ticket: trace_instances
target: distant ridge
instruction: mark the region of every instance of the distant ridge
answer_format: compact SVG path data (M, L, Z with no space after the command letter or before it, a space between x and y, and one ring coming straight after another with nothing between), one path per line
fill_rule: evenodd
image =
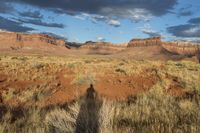
M129 41L129 43L119 44L115 44L108 42L98 42L88 41L84 43L68 42L64 39L54 36L54 34L28 33L19 33L3 31L1 29L0 34L0 51L18 51L30 53L42 53L46 52L50 54L66 55L67 53L73 55L85 54L89 54L110 55L117 56L126 58L139 59L175 59L186 58L196 56L200 62L200 44L193 43L187 42L165 42L161 40L161 37L156 37L140 39L136 38Z
M28 33L17 33L13 32L1 31L0 34L0 49L9 50L30 49L29 50L33 49L31 50L55 50L58 48L65 48L66 50L66 44L65 40L58 39L52 36L45 34L38 34L32 33L34 34Z
M188 42L163 42L161 39L161 37L151 37L153 38L139 39L133 39L128 43L128 47L141 47L156 46L160 46L169 52L173 53L174 54L184 55L188 56L192 56L196 55L200 53L200 44Z

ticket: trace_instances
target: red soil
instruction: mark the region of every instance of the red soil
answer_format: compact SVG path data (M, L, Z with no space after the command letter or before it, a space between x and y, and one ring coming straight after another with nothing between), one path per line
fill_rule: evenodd
M0 100L2 99L1 94L9 91L10 88L14 89L14 94L19 94L24 91L31 89L37 92L41 92L46 95L42 99L37 102L33 100L26 103L22 103L17 97L3 103L15 106L17 106L22 104L27 106L35 104L39 106L43 107L51 105L61 104L61 105L72 101L79 97L85 95L86 91L90 84L77 85L73 84L73 80L74 80L76 73L70 69L64 69L58 72L54 81L49 80L37 81L38 80L32 81L28 80L24 81L16 80L12 81L8 80L8 77L4 74L0 74ZM148 69L138 74L130 76L123 74L114 74L112 73L100 74L96 76L96 81L94 85L95 90L99 96L103 96L110 99L121 100L126 100L130 96L134 96L143 92L147 91L153 87L160 79L156 71L152 69ZM168 75L167 77L173 81L170 87L166 91L167 94L177 97L183 97L187 95L193 95L189 92L185 92L183 88L179 84L176 78ZM47 75L51 75L51 73L47 73ZM10 74L9 77L13 77Z
M144 74L132 76L120 75L105 74L107 75L100 75L96 77L96 82L94 85L95 90L100 96L104 96L108 98L115 99L124 100L128 97L134 95L136 95L142 92L149 90L159 79L155 74L145 75ZM73 72L69 70L63 69L57 76L56 83L59 87L60 89L55 90L49 97L46 97L42 103L39 104L43 106L51 104L63 104L67 102L73 101L77 96L83 96L89 86L90 85L83 85L77 86L72 83L75 76Z

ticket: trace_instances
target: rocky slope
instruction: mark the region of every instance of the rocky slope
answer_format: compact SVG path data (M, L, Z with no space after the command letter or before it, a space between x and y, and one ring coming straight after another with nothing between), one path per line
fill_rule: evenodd
M197 55L200 51L200 45L198 44L189 43L181 42L163 42L162 45L162 47L169 51L170 52L177 54L184 55L192 56Z
M22 49L31 50L50 50L59 49L64 48L62 49L67 49L65 45L65 41L63 40L59 40L54 37L48 36L50 35L40 34L25 34L21 33L7 32L0 32L0 49L3 50L18 50Z
M161 37L151 37L153 38L139 39L133 39L128 43L128 47L138 47L153 46L160 46L162 42L161 41Z
M78 48L80 49L89 51L92 55L92 53L101 54L110 54L118 52L123 50L126 49L127 45L126 47L126 44L114 44L107 42L95 42L89 41L85 43L81 46Z
M163 42L160 37L151 37L153 38L139 39L133 39L128 43L128 47L130 48L139 47L144 47L155 46L159 46L166 50L167 51L173 54L183 55L188 56L192 56L199 55L200 53L200 46L199 44L195 44L187 42Z
M123 56L127 58L135 58L139 59L150 58L157 59L158 57L164 59L176 59L194 56L196 56L200 63L200 45L191 43L179 42L162 42L161 37L155 37L143 39L133 39L127 44L114 44L107 42L95 42L89 41L83 44L79 43L70 43L52 36L44 34L29 34L9 32L1 31L0 34L0 52L9 51L15 52L22 51L26 51L29 53L44 53L44 51L51 54L60 54L65 55L67 49L67 53L72 55L87 54L98 54L107 55L112 54L116 55L120 57Z

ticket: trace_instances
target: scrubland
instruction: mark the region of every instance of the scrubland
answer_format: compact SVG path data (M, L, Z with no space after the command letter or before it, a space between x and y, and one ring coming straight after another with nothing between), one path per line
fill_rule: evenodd
M158 61L142 60L138 61L129 59L124 59L97 57L93 56L87 57L69 57L42 56L36 55L34 56L0 56L0 133L49 133L79 133L83 132L90 133L96 132L103 133L158 133L198 133L200 129L200 88L199 75L200 65L194 62L188 61ZM92 84L95 91L95 98L87 100L87 88Z

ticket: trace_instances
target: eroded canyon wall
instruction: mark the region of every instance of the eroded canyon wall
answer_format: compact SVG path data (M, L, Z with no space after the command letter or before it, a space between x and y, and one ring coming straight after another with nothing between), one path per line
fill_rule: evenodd
M162 42L160 37L151 37L153 38L141 39L133 39L128 43L128 47L140 47L157 46L161 46L166 50L169 52L174 53L172 54L176 54L183 55L192 56L200 54L200 44L196 44L187 42Z
M120 51L124 49L126 49L127 45L125 44L123 44L119 45L121 44L116 45L118 44L114 44L107 42L94 42L88 41L90 42L87 42L80 47L80 49L84 49L97 50L105 50L116 51Z
M162 45L162 47L166 49L168 51L172 53L183 55L192 56L200 54L200 44L196 44L183 42L163 42Z
M162 42L161 41L161 37L151 37L153 38L139 39L133 39L128 43L128 47L139 47L154 46L160 46Z
M65 47L65 41L63 40L59 40L53 37L43 34L25 34L21 33L7 32L0 32L0 49L11 49L15 50L20 49L49 49L57 47Z

